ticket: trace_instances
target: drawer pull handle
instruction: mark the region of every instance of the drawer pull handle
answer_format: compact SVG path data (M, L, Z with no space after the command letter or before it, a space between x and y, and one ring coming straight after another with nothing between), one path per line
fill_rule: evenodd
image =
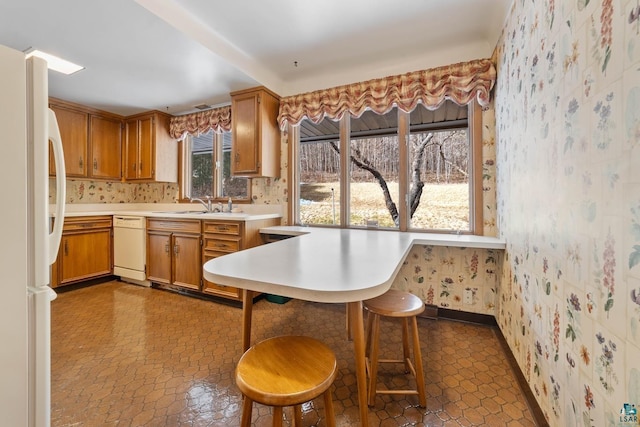
M68 256L68 240L65 239L64 246L64 252L65 256Z
M96 170L97 170L97 159L94 159L93 164L93 169Z
M169 245L169 243L166 243L165 246L165 252L168 253L170 252Z
M174 245L174 253L177 254L179 253L179 245Z
M79 168L82 169L84 164L83 158L81 156L79 159Z

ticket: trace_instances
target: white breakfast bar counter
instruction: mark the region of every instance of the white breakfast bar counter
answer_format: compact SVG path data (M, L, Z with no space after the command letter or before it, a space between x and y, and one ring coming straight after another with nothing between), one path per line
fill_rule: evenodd
M311 301L329 303L346 303L353 335L361 426L368 426L368 412L366 386L364 329L362 301L382 294L390 288L405 258L414 244L456 247L470 247L490 249L505 249L506 243L502 239L471 235L412 233L365 229L341 229L313 227L279 226L261 230L262 233L298 236L206 261L203 268L204 277L211 282L243 289L243 350L249 349L251 342L251 322L254 291Z

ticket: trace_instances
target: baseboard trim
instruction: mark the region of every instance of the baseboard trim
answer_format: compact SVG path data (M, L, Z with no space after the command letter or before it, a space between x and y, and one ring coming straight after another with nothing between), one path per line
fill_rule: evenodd
M508 362L523 393L526 401L533 416L537 426L544 427L548 427L549 424L532 391L527 382L525 377L520 368L508 344L499 327L495 326L494 332L507 358Z
M465 322L490 326L498 340L502 348L516 380L523 394L537 426L542 427L548 427L549 424L545 417L543 412L529 386L507 342L500 329L494 316L490 315L467 312L456 310L447 309L432 305L426 305L425 311L418 317L422 317L436 320L442 319Z
M494 316L485 314L474 313L456 310L442 308L437 306L430 305L426 305L425 311L419 316L434 319L441 318L491 326L498 326Z

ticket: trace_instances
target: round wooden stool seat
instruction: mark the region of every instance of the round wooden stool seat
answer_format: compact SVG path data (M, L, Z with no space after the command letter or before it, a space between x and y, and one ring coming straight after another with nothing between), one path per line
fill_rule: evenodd
M325 412L328 427L335 425L330 387L337 376L337 364L334 352L324 344L313 338L301 336L280 336L263 341L248 349L239 360L236 371L236 384L245 397L242 425L249 426L251 421L251 409L253 401L274 407L273 426L282 425L282 407L294 406L297 423L301 422L300 404L310 401L324 394Z
M374 298L363 302L363 306L369 313L367 320L366 335L366 367L370 378L368 394L369 405L374 406L376 394L417 394L419 398L419 403L421 407L426 407L426 398L423 368L418 331L417 316L426 309L421 299L411 293L390 289L386 293ZM379 359L379 325L381 316L396 318L402 318L403 359ZM378 363L403 363L405 367L405 372L414 374L416 383L416 390L401 390L377 389ZM409 334L410 324L412 331L411 335L413 344L413 363L410 357Z
M390 289L385 293L375 298L364 301L363 304L366 310L379 315L389 317L412 317L422 313L425 309L424 303L416 295L406 292Z

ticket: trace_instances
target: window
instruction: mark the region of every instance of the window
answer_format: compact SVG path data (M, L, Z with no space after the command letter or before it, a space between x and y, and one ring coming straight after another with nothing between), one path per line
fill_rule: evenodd
M299 183L296 209L297 223L305 225L329 225L347 227L372 227L401 230L420 230L473 233L475 227L474 207L479 200L481 180L473 178L474 159L480 156L480 141L474 141L469 111L473 108L446 101L437 111L431 111L420 104L409 114L394 107L383 115L367 110L358 118L346 117L337 123L326 118L318 124L303 119L299 128L296 166Z
M231 132L217 133L210 131L197 137L189 135L185 138L184 149L183 186L185 197L190 198L204 198L209 196L215 199L226 200L230 197L235 200L247 200L251 197L249 190L250 186L249 179L245 178L232 177L230 168L231 146Z

